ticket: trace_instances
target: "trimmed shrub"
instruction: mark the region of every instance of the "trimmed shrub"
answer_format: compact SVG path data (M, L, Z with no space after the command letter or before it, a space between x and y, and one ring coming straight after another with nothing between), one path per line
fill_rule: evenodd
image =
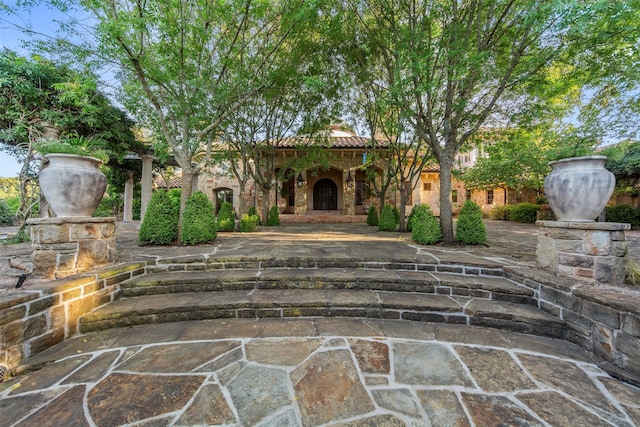
M468 199L463 205L458 218L456 230L456 239L460 242L467 244L479 244L486 241L486 230L483 221L482 211L478 204Z
M251 206L248 211L247 214L249 216L253 216L258 217L258 224L262 223L261 222L259 215L255 206Z
M407 219L406 226L406 230L407 232L411 232L412 230L412 221L415 215L416 211L415 211L417 206L420 206L418 205L414 205Z
M255 215L244 214L240 221L240 232L255 232L257 228L259 221L259 216Z
M235 217L231 203L227 202L223 202L221 206L220 210L218 214L217 223L217 231L222 231L222 232L235 230Z
M627 204L623 204L619 205L611 206L606 207L606 220L610 222L627 223L631 224L632 228L640 228L640 208L637 209Z
M389 205L385 205L383 209L381 214L380 219L378 226L378 231L395 231L397 226L392 207Z
M536 223L537 213L541 206L535 204L527 203L521 203L514 206L509 215L510 220L522 223Z
M515 207L515 205L504 205L500 206L495 206L491 211L489 215L491 219L498 220L511 220L511 213Z
M178 233L179 208L171 199L165 190L159 190L154 192L149 202L145 216L139 231L139 241L153 244L166 245L171 243L176 240Z
M425 204L421 204L413 207L410 217L411 229L411 235L414 242L421 244L433 244L439 242L442 238L442 234L438 219L433 214L429 206Z
M396 228L400 223L400 212L398 207L394 205L392 208L392 212L396 223Z
M14 215L12 210L8 204L4 200L0 199L0 225L13 225L14 221Z
M182 243L188 245L211 242L217 237L216 224L216 220L213 211L213 204L201 190L190 195L186 203L183 219L182 239Z
M267 226L276 226L280 225L279 214L279 210L277 206L272 206L269 211L267 221Z
M375 205L371 205L368 210L367 215L367 225L372 226L378 226L379 222L378 212L376 207Z

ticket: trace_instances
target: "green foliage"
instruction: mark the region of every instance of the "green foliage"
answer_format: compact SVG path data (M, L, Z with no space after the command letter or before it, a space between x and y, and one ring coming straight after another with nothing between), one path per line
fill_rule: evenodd
M376 207L375 205L371 205L368 210L366 223L370 226L378 226L379 222L378 212Z
M89 138L81 137L76 137L62 140L43 140L34 144L34 148L42 155L51 154L71 154L94 157L100 160L104 163L108 163L109 159L109 156L105 150L96 148L95 143L100 143Z
M458 218L456 230L456 240L465 244L478 244L486 242L486 230L483 222L483 218L481 208L474 202L468 199L463 205Z
M491 210L490 215L489 215L491 219L498 220L507 220L505 221L511 220L511 213L514 209L516 205L502 205L496 206Z
M144 219L140 227L139 234L139 241L152 244L166 245L170 244L176 240L178 233L178 210L176 205L169 197L166 191L159 190L154 192L149 202Z
M514 221L522 223L536 223L536 218L537 212L540 208L540 206L535 204L529 203L519 203L512 208L508 219Z
M606 168L614 174L616 178L616 187L617 191L633 196L640 196L640 142L624 142L607 148L603 150L602 154L608 157Z
M279 210L277 206L272 206L269 211L267 221L267 226L276 226L280 225L279 214Z
M190 195L186 203L183 219L184 222L181 236L182 242L187 245L192 245L211 242L217 237L216 226L216 219L213 213L213 205L203 192L199 191Z
M221 206L220 210L218 214L217 223L217 231L235 231L235 217L231 203L225 201Z
M247 214L250 216L254 216L258 218L258 224L262 223L258 214L257 209L255 206L251 206L248 211Z
M421 244L433 244L438 242L443 238L438 219L433 214L429 206L425 204L421 204L413 207L412 211L410 215L411 221L411 235L414 242Z
M625 264L626 282L633 285L640 287L640 263L634 260L630 257L627 257Z
M397 227L396 219L393 213L393 208L389 205L385 205L383 209L381 214L380 219L378 226L378 231L395 231Z
M9 206L4 200L0 199L0 225L8 226L13 225L14 221L14 213Z
M406 231L411 232L412 232L412 221L415 215L416 211L415 211L417 206L420 206L418 205L414 205L407 219L406 227Z
M609 222L627 223L631 224L632 228L640 228L640 208L634 208L627 204L623 204L619 205L611 206L606 207L606 220Z
M53 124L63 139L68 136L77 136L92 137L104 141L103 148L121 157L134 146L142 146L136 140L131 130L133 123L125 112L113 106L110 100L98 90L98 77L88 72L78 72L65 65L57 64L38 56L28 59L8 50L0 50L0 120L0 139L11 145L27 145L31 136L46 134L47 128L45 122Z
M259 221L259 215L244 214L240 221L240 232L255 232L257 228Z
M400 223L400 213L399 209L395 204L392 209L392 211L396 225L397 227Z

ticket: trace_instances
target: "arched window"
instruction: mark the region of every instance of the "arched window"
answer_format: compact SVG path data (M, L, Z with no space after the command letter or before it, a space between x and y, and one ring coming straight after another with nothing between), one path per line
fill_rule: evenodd
M226 188L219 188L214 190L214 194L215 214L217 215L219 212L223 203L227 202L233 204L233 190Z

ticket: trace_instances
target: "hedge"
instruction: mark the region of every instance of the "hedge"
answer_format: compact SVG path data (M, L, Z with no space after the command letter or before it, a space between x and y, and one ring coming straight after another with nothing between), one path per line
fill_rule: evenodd
M456 240L462 243L469 244L478 244L486 242L486 230L483 221L481 208L474 202L468 199L463 205L458 218L456 230Z
M154 192L150 200L142 223L139 232L139 241L153 244L166 245L171 243L177 239L178 231L179 208L164 190L159 190Z
M220 210L218 214L217 223L217 231L235 231L235 217L231 203L227 202L223 202L221 206Z
M429 206L425 204L421 204L413 207L410 217L411 227L411 234L412 238L416 243L423 244L433 244L439 242L442 238L442 234L438 219L433 214Z
M380 219L378 226L378 231L395 231L397 227L396 221L393 212L393 208L389 205L385 205L383 209L381 214Z
M216 224L216 220L213 211L213 204L201 190L191 194L187 200L183 217L182 243L188 245L211 242L217 237Z
M367 225L372 226L378 226L379 224L379 220L378 213L377 209L375 205L371 205L368 210L367 215Z

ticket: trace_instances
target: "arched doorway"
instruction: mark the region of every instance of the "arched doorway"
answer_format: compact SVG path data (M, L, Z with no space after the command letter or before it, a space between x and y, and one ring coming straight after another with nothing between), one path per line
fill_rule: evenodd
M337 186L333 180L327 178L323 178L316 182L313 189L313 210L337 210L338 200L338 191Z

